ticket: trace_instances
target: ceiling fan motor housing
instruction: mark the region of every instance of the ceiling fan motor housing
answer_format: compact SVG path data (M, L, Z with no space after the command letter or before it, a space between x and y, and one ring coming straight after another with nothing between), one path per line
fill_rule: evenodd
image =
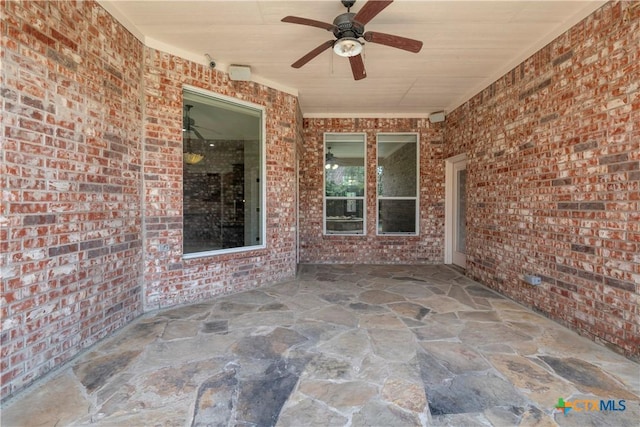
M348 12L349 13L344 13L336 17L333 22L335 28L333 31L333 33L338 40L344 37L348 37L359 38L363 36L364 32L364 26L353 20L353 19L356 14Z

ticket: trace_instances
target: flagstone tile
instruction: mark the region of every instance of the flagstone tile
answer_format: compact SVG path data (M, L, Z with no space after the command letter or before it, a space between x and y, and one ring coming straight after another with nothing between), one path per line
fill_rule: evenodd
M200 303L196 304L188 305L167 309L158 312L158 318L179 319L187 319L193 317L201 318L206 317L216 304L212 303Z
M463 321L467 320L471 320L479 322L499 322L500 320L496 312L494 311L458 311L458 317Z
M487 427L492 425L486 418L483 413L474 413L450 414L442 415L432 415L431 419L432 421L430 425L437 427ZM511 426L511 424L492 424L497 427L504 427Z
M403 283L387 288L388 291L402 296L409 300L417 298L423 298L435 295L429 287L422 283Z
M184 321L176 320L172 321L168 322L161 337L162 339L167 341L175 339L181 339L195 336L197 334L202 322L189 320Z
M518 427L556 427L557 425L554 421L551 415L539 408L530 406L523 414L518 424ZM548 411L550 409L544 408Z
M398 294L389 292L382 290L372 290L370 291L365 291L359 295L359 299L363 302L371 304L384 304L394 302L405 301L404 297Z
M231 346L232 353L248 358L263 359L271 359L283 356L288 349L293 346L307 341L307 338L294 330L287 328L278 327L266 335L250 336L241 339Z
M437 314L470 310L469 306L462 303L456 299L443 295L437 295L429 297L415 299L410 302L416 303L431 309L431 313Z
M227 371L218 373L208 379L200 385L197 392L194 413L192 419L192 425L196 426L221 425L226 425L233 415L234 398L237 393L239 383L234 371Z
M310 320L321 321L349 327L355 327L358 323L358 319L353 312L338 305L331 305L320 309L306 312L302 318L304 320Z
M472 346L485 345L491 343L500 343L519 342L532 340L532 337L516 329L510 327L502 323L492 322L490 323L486 322L468 321L463 329L458 336L462 342Z
M559 396L568 396L577 391L569 382L563 380L525 357L514 355L507 355L501 354L490 356L490 361L495 368L517 388L534 401L541 403L545 407L552 408Z
M386 381L382 389L381 395L383 399L393 404L409 411L420 413L424 412L427 408L427 402L424 387L420 385L402 380L393 378Z
M422 425L418 415L395 407L391 405L376 401L370 401L357 412L353 414L352 421L352 425L357 426L378 426L413 427Z
M392 303L387 306L399 315L404 317L411 318L417 320L421 320L428 315L431 309L418 304L413 303L409 302L403 302L399 303Z
M499 295L444 265L301 265L299 278L206 302L149 312L71 361L52 377L39 383L14 400L2 404L2 425L192 426L229 425L236 427L263 426L465 426L580 426L636 427L639 418L640 366ZM557 413L557 399L623 399L628 403L624 411Z
M340 409L363 405L378 393L377 387L365 382L359 381L352 381L338 382L322 380L303 380L298 387L298 391L306 395L315 400L320 400L330 407Z
M139 350L134 350L100 356L89 358L75 366L73 370L80 383L86 388L89 393L93 392L105 385L113 376L127 368L127 366L142 352Z
M406 324L399 319L394 315L389 313L385 314L365 315L361 316L358 326L365 329L387 329L406 330L407 327Z
M363 329L352 329L354 330L349 330L327 341L320 344L317 348L318 351L332 355L336 355L342 358L346 358L357 362L361 361L365 354L369 353L371 350L370 340L368 335Z
M481 412L497 406L504 406L507 401L510 406L525 406L528 400L514 388L512 384L492 373L482 375L466 374L454 376L450 383L436 386L425 384L425 388L428 399L431 415L467 413L472 412Z
M421 323L426 324L422 327L414 328L411 331L415 334L418 341L428 341L443 340L457 338L458 335L457 328L451 328L441 324L433 320L426 320Z
M421 346L451 372L455 374L460 374L475 371L484 371L491 368L491 366L480 353L476 352L470 347L461 343L441 341L432 341L430 342L422 342Z
M618 399L623 399L639 401L640 397L630 392L627 388L623 388L620 383L604 373L601 369L594 365L574 357L564 358L559 358L551 356L540 356L539 358L551 367L556 374L567 380L572 382L581 392L589 392L596 396L614 396Z
M309 426L343 426L348 425L349 419L337 412L330 409L324 404L308 398L290 406L285 406L279 416L276 427Z
M228 332L228 320L212 320L210 321L202 322L201 325L202 329L201 330L202 332L207 334L212 333L224 333Z
M295 321L293 312L289 311L268 311L266 312L257 312L247 313L237 317L229 319L228 326L230 330L242 328L252 328L257 325L264 326L292 325Z
M4 404L1 413L1 426L22 426L26 425L39 426L67 425L84 416L89 412L91 405L78 381L70 371L66 371L56 376L46 383L46 387L38 387L30 394L29 399L20 400L8 408Z
M406 362L412 359L416 353L416 343L414 334L406 330L373 329L369 329L368 333L371 338L372 345L374 354L385 359L395 361L401 361Z
M310 360L302 374L302 377L312 379L341 380L349 379L353 378L352 371L354 366L353 362L348 359L341 359L336 357L332 357L323 353L319 353L312 356Z

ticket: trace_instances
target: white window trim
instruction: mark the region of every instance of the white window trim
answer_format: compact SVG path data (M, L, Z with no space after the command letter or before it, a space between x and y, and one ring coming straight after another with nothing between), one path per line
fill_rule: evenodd
M343 133L339 132L323 132L323 139L322 165L323 173L322 187L323 199L323 219L322 223L324 236L365 236L367 233L367 134L363 132L347 132ZM363 156L364 164L364 192L363 196L349 197L344 197L326 196L326 180L325 157L328 148L327 135L357 136L361 136L364 150ZM328 200L344 200L349 199L362 200L363 206L363 218L362 233L352 233L342 232L338 233L334 232L327 232L326 227L327 223L326 208Z
M233 104L255 110L260 114L261 127L260 134L260 148L261 152L260 167L260 193L261 197L260 210L260 222L261 226L260 235L260 244L256 245L205 251L186 254L182 253L182 258L186 260L227 254L259 250L267 248L266 235L267 215L266 206L266 188L267 184L266 177L266 109L264 106L213 92L189 85L183 85L183 89L180 96L186 91L213 98Z
M376 176L376 236L418 236L420 232L419 224L420 226L420 174L420 134L416 132L381 132L376 134L376 153L378 152L379 138L380 135L415 135L416 153L416 195L413 197L401 197L379 196L378 193L378 167L379 167L377 153L376 156L376 165L375 163ZM415 232L389 232L381 233L379 230L380 222L379 209L379 200L415 200Z

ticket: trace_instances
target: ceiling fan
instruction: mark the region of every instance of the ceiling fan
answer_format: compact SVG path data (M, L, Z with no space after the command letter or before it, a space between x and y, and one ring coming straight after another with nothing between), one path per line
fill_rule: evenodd
M189 132L193 132L199 140L203 140L205 139L201 134L196 128L195 120L190 117L190 112L194 105L185 105L184 109L183 122L183 132L186 132L186 137L190 137Z
M368 42L380 44L416 53L421 50L423 43L420 41L399 36L365 30L364 26L376 16L385 8L393 2L393 0L370 0L356 13L351 13L350 9L354 4L356 0L341 0L342 4L347 8L347 12L339 15L335 18L332 24L305 18L293 16L287 16L281 21L321 28L333 32L336 40L328 40L308 53L292 64L292 68L300 68L327 49L333 47L334 52L340 56L349 58L351 69L355 80L363 79L367 76L361 53L363 45L361 38Z
M190 117L190 112L194 105L185 105L183 119L183 131L184 135L183 137L186 141L183 148L183 158L186 164L193 165L198 163L204 159L204 155L193 151L192 146L191 133L193 132L199 140L204 140L204 138L196 128L195 130L195 120Z

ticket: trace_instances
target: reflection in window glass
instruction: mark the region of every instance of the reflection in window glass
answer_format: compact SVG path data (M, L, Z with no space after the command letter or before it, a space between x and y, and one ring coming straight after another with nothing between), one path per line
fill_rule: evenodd
M263 141L262 128L263 112L261 108L239 103L193 91L184 90L183 98L183 254L193 256L208 255L215 251L230 251L264 245L263 190Z
M413 133L409 134L392 134L382 133L377 135L377 174L378 222L377 229L379 234L417 234L418 188L418 135Z
M462 169L457 172L457 189L456 194L458 198L456 204L457 208L456 217L458 222L456 225L457 229L456 238L456 251L462 253L466 253L466 169Z
M379 199L378 203L379 221L382 227L381 233L410 233L415 232L416 216L416 200L400 199Z
M365 205L364 201L366 184L365 167L365 134L357 134L326 133L325 138L324 150L325 156L324 167L325 185L324 226L325 234L364 234L365 226Z

